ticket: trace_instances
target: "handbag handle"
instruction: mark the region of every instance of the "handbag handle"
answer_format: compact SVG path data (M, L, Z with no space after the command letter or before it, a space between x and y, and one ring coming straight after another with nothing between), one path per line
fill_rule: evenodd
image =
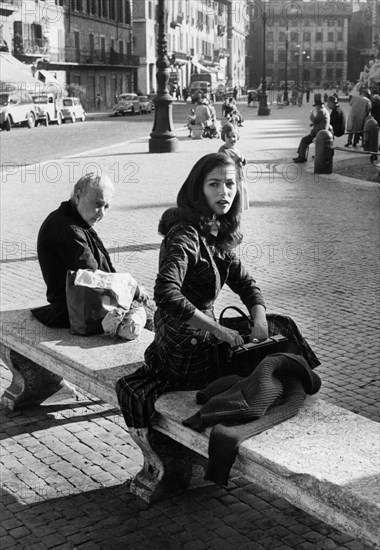
M223 321L224 321L223 317L225 312L229 309L232 309L238 312L242 317L246 319L246 320L252 328L254 325L254 324L251 318L240 309L238 307L234 306L226 306L228 307L224 308L220 314L219 319L219 323L223 326L225 326Z

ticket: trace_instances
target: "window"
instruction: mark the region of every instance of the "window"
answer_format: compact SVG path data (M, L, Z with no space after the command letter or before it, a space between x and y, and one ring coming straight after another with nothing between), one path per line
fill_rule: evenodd
M298 42L298 32L291 32L290 35L290 40L294 42Z
M131 11L130 2L128 1L126 2L124 2L125 9L124 10L124 23L128 24L129 26L131 23ZM158 8L158 6L155 7Z
M124 45L123 41L120 40L119 43L119 53L122 54L124 53Z
M93 34L89 34L89 46L90 56L90 60L93 61L94 55L94 36Z
M116 11L115 0L109 0L109 19L114 20L116 20Z
M152 19L152 3L150 0L148 3L148 18L151 19Z
M315 77L316 83L320 82L322 79L322 69L318 68L316 69L315 70Z
M343 33L342 31L338 31L337 34L337 40L339 41L343 41Z
M104 63L105 60L105 37L103 36L100 37L101 45L101 58Z
M284 31L280 31L279 34L279 42L286 42L286 33Z
M314 56L315 62L323 62L323 51L321 50L316 50Z
M344 60L344 52L341 50L337 50L335 54L335 61L338 62L343 62Z
M303 40L306 42L310 42L311 40L311 35L310 31L305 31L303 34Z
M328 68L326 71L326 78L329 82L330 81L334 80L334 70L332 68Z
M316 34L316 41L318 42L322 42L323 40L323 32L321 31L317 31Z
M103 18L107 18L108 13L107 12L107 0L101 0L100 5L101 3L101 10L100 14Z
M327 50L326 53L326 62L334 62L335 60L335 51L333 50Z
M267 50L266 55L266 61L269 63L273 63L274 61L274 51L272 50Z
M281 62L285 62L286 58L286 51L284 50L278 50L278 61Z
M328 41L330 42L334 42L334 32L328 32Z

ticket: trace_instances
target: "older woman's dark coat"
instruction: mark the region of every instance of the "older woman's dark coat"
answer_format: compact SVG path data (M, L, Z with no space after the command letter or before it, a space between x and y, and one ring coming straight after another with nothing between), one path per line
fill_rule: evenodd
M37 253L43 277L47 287L47 301L51 304L31 311L39 321L48 326L65 328L70 326L66 298L66 275L68 270L87 269L99 269L106 272L115 272L109 255L101 240L94 229L86 223L70 200L61 203L60 207L49 215L43 223L38 234L37 247Z

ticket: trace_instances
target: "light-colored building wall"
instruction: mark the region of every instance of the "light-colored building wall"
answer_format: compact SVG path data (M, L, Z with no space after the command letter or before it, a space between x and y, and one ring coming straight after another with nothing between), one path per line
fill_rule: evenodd
M166 0L167 53L171 62L170 73L170 84L178 86L182 89L189 86L191 74L195 72L210 71L215 73L218 81L232 86L236 84L243 86L245 82L245 45L248 32L249 17L247 17L246 0ZM156 61L157 27L157 0L134 0L134 29L136 53L143 59L138 73L139 77L138 87L145 93L156 89L155 65Z

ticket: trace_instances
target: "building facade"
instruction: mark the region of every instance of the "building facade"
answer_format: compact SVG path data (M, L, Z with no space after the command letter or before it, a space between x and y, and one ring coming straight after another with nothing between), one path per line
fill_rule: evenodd
M165 0L165 18L167 33L167 47L170 64L170 82L172 87L179 86L181 90L189 86L191 74L199 72L214 72L218 82L232 86L245 86L245 71L246 39L249 29L249 19L246 12L247 0ZM141 62L138 72L138 88L145 93L156 91L156 74L157 16L158 0L133 0L135 51L140 58Z
M70 92L80 96L86 109L95 108L96 97L100 96L103 108L111 107L119 93L137 90L137 72L139 65L139 59L133 51L132 0L32 0L14 0L15 11L9 18L13 28L12 45L12 54L26 64L30 64L44 76L54 75L60 83L66 85Z
M265 2L256 1L251 29L247 62L249 64L250 86L258 86L261 80L263 57L263 15L266 15L265 49L266 53L266 74L268 83L279 86L287 80L290 87L310 84L317 87L342 85L347 82L348 66L348 29L352 11L352 3L334 2L334 10L330 2L285 2L281 5L275 0L269 0Z

